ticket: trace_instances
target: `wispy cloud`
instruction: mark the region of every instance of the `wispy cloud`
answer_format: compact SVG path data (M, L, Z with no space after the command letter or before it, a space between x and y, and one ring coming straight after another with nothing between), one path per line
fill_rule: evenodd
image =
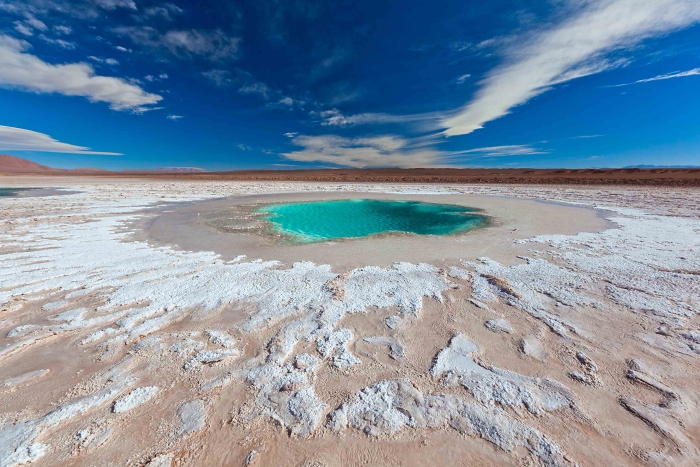
M239 48L240 38L230 37L219 29L210 31L192 29L188 30L172 30L161 33L151 26L133 27L129 26L114 28L115 33L128 37L136 44L156 50L165 50L178 57L203 57L213 61L217 61L236 58Z
M649 78L643 79L638 80L633 82L614 85L608 87L617 87L628 86L633 84L644 83L663 80L693 76L697 76L700 75L700 68L695 68L690 70L684 71L678 71L670 73L660 75Z
M605 135L599 134L595 134L591 135L583 135L571 137L570 139L589 139L602 137Z
M397 115L382 113L363 113L351 115L345 115L337 109L332 109L318 112L313 111L312 116L317 115L321 117L321 125L341 127L371 124L411 123L422 122L437 121L439 116L433 113L421 114Z
M0 86L38 93L57 93L69 96L83 96L94 102L106 102L115 110L129 110L139 112L147 110L154 104L162 100L161 96L147 92L138 86L119 78L96 75L94 69L86 63L79 63L55 65L47 63L37 57L25 52L29 47L28 43L6 36L0 35Z
M136 10L137 8L135 2L132 0L95 0L94 4L95 3L103 8L108 10L112 10L118 8L123 8L127 9Z
M23 21L16 21L13 23L15 26L15 30L21 34L27 36L33 36L34 30L46 31L48 28L45 23L30 14L26 14L26 19Z
M67 35L72 33L72 28L67 26L59 25L55 25L54 27L53 25L53 29L57 34Z
M133 0L4 0L0 2L0 10L13 14L27 17L32 16L46 15L51 12L56 12L77 18L90 19L94 19L98 18L103 14L105 10L109 11L119 9L136 10L137 8Z
M40 34L38 37L47 43L61 47L65 49L71 50L76 48L76 44L73 42L64 40L59 38L59 39L50 38L43 34Z
M119 63L116 59L110 58L103 59L95 56L89 56L88 59L89 59L96 62L97 63L103 63L105 64L115 66L113 65L118 65Z
M159 18L168 21L172 21L176 15L181 15L184 11L183 9L171 3L164 3L160 5L145 8L142 15L136 17L137 20L148 21L154 18Z
M0 150L11 151L29 151L80 154L120 156L120 153L93 151L89 148L61 142L54 139L48 135L30 130L0 125Z
M165 118L172 120L178 120L184 118L184 116L178 115L169 115Z
M423 167L448 166L442 163L444 153L431 149L413 148L408 140L398 136L391 135L387 136L356 138L347 138L334 135L314 136L306 136L302 135L294 138L292 143L304 149L282 154L285 158L300 162L320 162L343 166L359 168L368 167Z
M472 100L452 117L445 119L442 123L448 136L466 134L482 128L484 124L508 114L515 107L523 104L559 83L621 65L619 61L606 59L604 56L614 51L633 46L645 39L662 35L688 26L700 20L700 1L691 0L570 0L567 6L571 12L564 21L521 37L516 41L506 41L503 64L490 71L481 83L481 87Z
M202 75L208 79L216 85L220 87L224 87L232 83L233 81L230 76L230 72L226 70L218 69L213 69L203 72L202 71Z
M239 93L244 94L257 94L261 96L266 100L270 99L272 91L265 83L257 81L243 85L238 90Z
M464 83L465 81L471 77L471 74L463 74L455 80L456 83L460 85Z
M504 145L500 146L481 147L450 153L450 156L467 155L474 157L493 157L516 156L543 154L549 153L548 151L528 145Z

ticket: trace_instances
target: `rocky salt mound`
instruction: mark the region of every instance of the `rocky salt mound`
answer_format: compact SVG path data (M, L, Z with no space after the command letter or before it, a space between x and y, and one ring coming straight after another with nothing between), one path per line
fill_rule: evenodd
M289 266L273 261L224 261L213 253L181 251L132 240L123 226L157 203L276 191L353 189L421 192L421 187L234 184L176 185L151 183L72 187L82 193L68 196L13 200L13 209L3 209L0 258L0 370L8 376L0 386L8 395L0 417L0 466L87 461L106 449L123 462L168 466L198 439L207 439L214 408L228 387L241 389L246 432L272 420L300 443L357 431L386 441L417 431L451 430L494 445L516 457L546 466L589 464L565 432L553 427L577 424L593 437L614 431L598 413L597 397L628 415L652 442L639 441L630 452L612 449L607 458L696 466L700 459L689 430L697 424L697 400L682 385L698 376L700 289L700 220L691 205L681 217L648 213L666 202L657 192L652 203L623 191L614 199L608 192L512 188L498 193L496 189L467 187L429 188L430 192L486 192L567 201L584 199L612 210L616 227L599 233L539 237L520 241L530 251L510 267L486 258L465 258L460 266L399 263L387 268L363 267L339 275L329 267L301 261ZM447 310L453 305L476 324L470 336L460 332L441 344L429 368L412 361L417 349L404 335L423 322L426 299ZM80 366L93 369L64 377L63 389L28 405L17 390L59 377L59 366L20 371L47 347L57 352L90 355ZM376 364L356 352L359 343L388 354L398 373L412 377L381 378L339 401L320 382L337 373L355 384ZM132 427L149 423L155 413L166 422L152 428L162 435L119 458L118 439ZM371 335L361 335L350 324L352 316L372 309L388 313ZM491 364L490 345L509 342L516 363ZM614 332L590 324L608 320L625 325ZM615 440L621 447L638 441L621 431ZM448 294L460 294L455 305L443 301ZM551 369L558 377L542 375Z

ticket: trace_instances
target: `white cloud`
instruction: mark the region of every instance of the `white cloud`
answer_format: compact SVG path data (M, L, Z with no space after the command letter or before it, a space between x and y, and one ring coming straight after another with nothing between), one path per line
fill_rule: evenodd
M462 84L469 78L471 77L471 74L464 74L457 78L456 83L461 85Z
M117 65L120 63L115 59L111 58L103 59L98 57L92 56L90 56L87 58L98 63L104 63L108 65Z
M132 51L122 46L115 46L115 49L120 51L123 52L130 52Z
M137 9L136 5L133 0L95 0L95 3L101 7L108 10L112 10L118 8L124 8L133 10Z
M27 17L45 15L51 12L56 12L69 15L76 18L91 19L97 19L103 14L103 10L113 10L119 8L123 8L132 10L136 10L136 6L133 0L0 0L0 10L13 14Z
M629 83L620 84L611 86L612 87L619 87L626 86L634 84L650 82L691 76L696 76L700 75L700 68L695 68L690 70L684 71L678 71L670 73L660 75L656 76L650 78L642 79Z
M281 99L277 102L280 104L288 106L292 106L294 104L294 100L292 98L288 97L285 97Z
M90 148L64 143L58 141L45 134L29 130L0 125L0 150L11 151L26 151L49 152L77 154L103 155L118 156L123 155L119 153L90 151Z
M298 132L286 132L288 133L284 133L284 137L285 136L289 138L294 138L297 134L298 136Z
M33 28L41 31L45 31L48 29L45 23L31 16L25 20L25 23Z
M152 75L148 75L144 76L144 80L151 82L154 82L161 81L168 78L168 74L160 74L156 76Z
M429 149L417 149L412 147L407 140L397 136L388 136L357 138L346 138L334 135L316 136L302 136L294 137L292 143L305 149L282 154L285 158L300 162L319 162L358 168L367 167L422 167L447 166L441 163L443 153Z
M169 115L165 118L167 118L171 120L178 120L184 118L184 116L178 115Z
M266 100L270 98L272 91L265 83L261 82L252 82L254 83L247 84L239 88L237 92L244 94L257 94L261 96Z
M513 41L506 41L505 62L487 74L474 98L455 115L443 121L446 136L467 134L481 128L486 123L508 114L515 107L550 89L554 84L621 65L616 61L606 61L604 55L617 50L633 46L645 39L669 33L688 26L700 20L700 2L696 0L570 0L568 5L573 13L563 22Z
M65 49L69 49L70 50L75 49L76 46L74 42L66 41L62 39L53 39L48 37L43 34L39 34L39 38L46 42L50 44L56 45Z
M150 7L143 10L143 18L138 18L146 20L155 17L159 17L167 21L171 21L173 19L172 15L177 15L181 14L185 11L177 6L171 3L165 3L159 6Z
M59 25L55 25L53 28L56 33L64 35L67 35L72 33L72 28L65 26Z
M33 32L31 28L23 23L18 21L14 21L15 29L16 30L21 34L27 36L33 36Z
M57 93L69 96L83 96L94 102L106 102L115 110L145 111L150 108L146 106L152 105L162 100L161 96L146 92L138 86L119 78L96 75L94 69L86 63L61 64L57 65L50 64L33 55L26 53L29 44L7 36L0 35L0 86L15 89L38 93Z

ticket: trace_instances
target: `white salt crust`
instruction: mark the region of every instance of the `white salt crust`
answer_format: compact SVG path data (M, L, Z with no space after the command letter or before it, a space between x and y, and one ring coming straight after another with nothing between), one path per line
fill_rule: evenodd
M687 320L698 312L700 256L700 209L681 206L668 195L630 190L591 190L502 187L433 187L303 184L155 184L76 186L82 193L71 196L12 199L12 211L1 212L0 239L9 252L0 255L0 302L10 314L22 308L14 301L21 296L55 300L43 307L47 312L68 306L72 299L99 292L107 302L96 310L71 309L26 326L7 320L12 340L0 349L0 358L16 354L44 340L67 332L80 333L82 345L102 346L129 345L141 352L155 351L161 331L195 311L205 313L230 302L251 302L258 308L240 330L249 332L283 323L259 363L235 371L237 359L223 376L201 387L216 387L243 376L256 390L257 411L278 421L294 436L312 436L329 410L313 391L314 372L320 363L315 356L294 353L299 341L314 342L325 363L341 367L362 364L348 349L349 342L371 336L356 336L340 324L346 314L362 312L368 307L396 307L401 315L419 315L425 297L441 300L441 292L454 286L434 265L399 263L390 268L357 268L341 279L326 266L301 261L288 268L274 261L245 262L245 254L228 263L211 253L178 251L128 240L119 227L137 216L140 209L164 202L212 198L226 195L289 191L365 191L407 193L458 193L509 194L580 203L582 199L616 201L597 204L613 211L616 228L593 234L544 236L524 241L533 247L532 257L523 257L524 264L507 267L486 258L464 262L465 269L450 267L448 277L471 283L471 303L486 310L500 302L508 303L548 325L554 333L576 340L579 333L568 314L583 307L606 312L603 296L623 310L647 315L667 331L662 334L638 333L639 342L676 356L695 357L700 351L698 330L687 329ZM509 451L522 444L545 465L560 465L558 449L541 434L514 419L524 409L538 415L563 406L573 406L573 397L559 384L476 363L477 346L459 335L438 356L431 373L449 384L459 383L477 402L470 402L449 396L427 396L410 415L372 418L352 423L356 396L333 414L334 426L349 426L380 434L392 434L405 426L428 427L447 426L482 437ZM61 404L45 415L0 427L0 445L10 447L0 454L0 467L28 463L46 454L48 446L34 441L51 442L50 432L64 421L112 402L135 381L127 376L86 397ZM236 355L235 340L211 330L173 345L171 354L196 365L211 364ZM631 413L671 432L663 411L646 409L630 399L624 405ZM391 398L404 398L409 383L382 382L366 390ZM337 280L345 298L337 300L326 285ZM630 379L663 386L659 382L636 371ZM390 328L412 321L395 316L386 322ZM581 376L591 378L596 374L582 361ZM429 417L427 406L440 407ZM649 457L666 455L650 451ZM368 404L369 414L377 408Z
M497 407L487 407L449 395L424 395L407 378L382 381L359 392L331 414L329 424L334 431L341 431L349 427L363 431L371 436L384 436L393 435L404 429L420 429L449 427L467 435L481 437L508 452L522 445L544 465L554 467L572 465L563 458L560 449L537 430L517 420Z
M158 387L151 386L149 387L141 387L136 389L125 396L116 400L113 407L113 412L118 413L125 412L145 403L155 396L158 391Z
M495 367L486 367L476 362L473 357L478 351L478 347L462 335L457 335L450 341L450 345L439 352L430 373L436 377L444 376L447 384L461 384L476 400L488 406L509 407L517 412L522 406L535 415L540 415L545 411L550 411L565 407L573 408L575 404L571 392L560 383L547 378L533 378Z

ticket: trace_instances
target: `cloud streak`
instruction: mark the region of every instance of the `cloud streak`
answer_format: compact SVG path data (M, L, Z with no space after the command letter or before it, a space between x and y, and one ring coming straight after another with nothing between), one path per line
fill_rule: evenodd
M0 125L0 150L9 151L28 151L47 152L77 154L120 156L124 154L119 153L93 151L89 148L61 142L54 139L48 135L30 130Z
M119 78L96 75L94 70L89 64L79 63L55 65L47 63L33 55L26 53L30 45L8 36L0 35L0 86L7 88L16 89L37 93L57 93L68 96L82 96L93 102L106 102L115 110L127 110L138 112L149 110L150 106L162 100L161 96L147 92L138 86Z
M321 125L326 126L343 127L374 124L408 124L419 123L427 129L433 129L436 121L440 118L438 114L434 113L416 114L400 115L381 113L364 113L349 115L345 115L337 109L332 109L319 112L313 111L311 115L319 115L321 118Z
M495 157L518 156L544 154L548 154L548 151L528 145L503 145L497 146L475 148L467 150L459 151L450 154L450 156L465 155L469 155L475 157Z
M696 0L570 0L569 7L571 12L565 20L558 24L525 36L516 41L511 41L504 51L505 61L487 74L473 99L452 117L443 120L444 133L448 136L467 134L481 128L487 123L510 113L512 109L547 91L556 84L609 69L623 64L616 60L607 60L604 56L614 51L634 46L644 40L662 35L690 26L700 20L700 3Z
M664 74L656 76L650 78L642 79L632 82L609 86L612 87L619 87L642 83L671 79L700 75L700 68L695 68L690 70L680 72L680 71Z

